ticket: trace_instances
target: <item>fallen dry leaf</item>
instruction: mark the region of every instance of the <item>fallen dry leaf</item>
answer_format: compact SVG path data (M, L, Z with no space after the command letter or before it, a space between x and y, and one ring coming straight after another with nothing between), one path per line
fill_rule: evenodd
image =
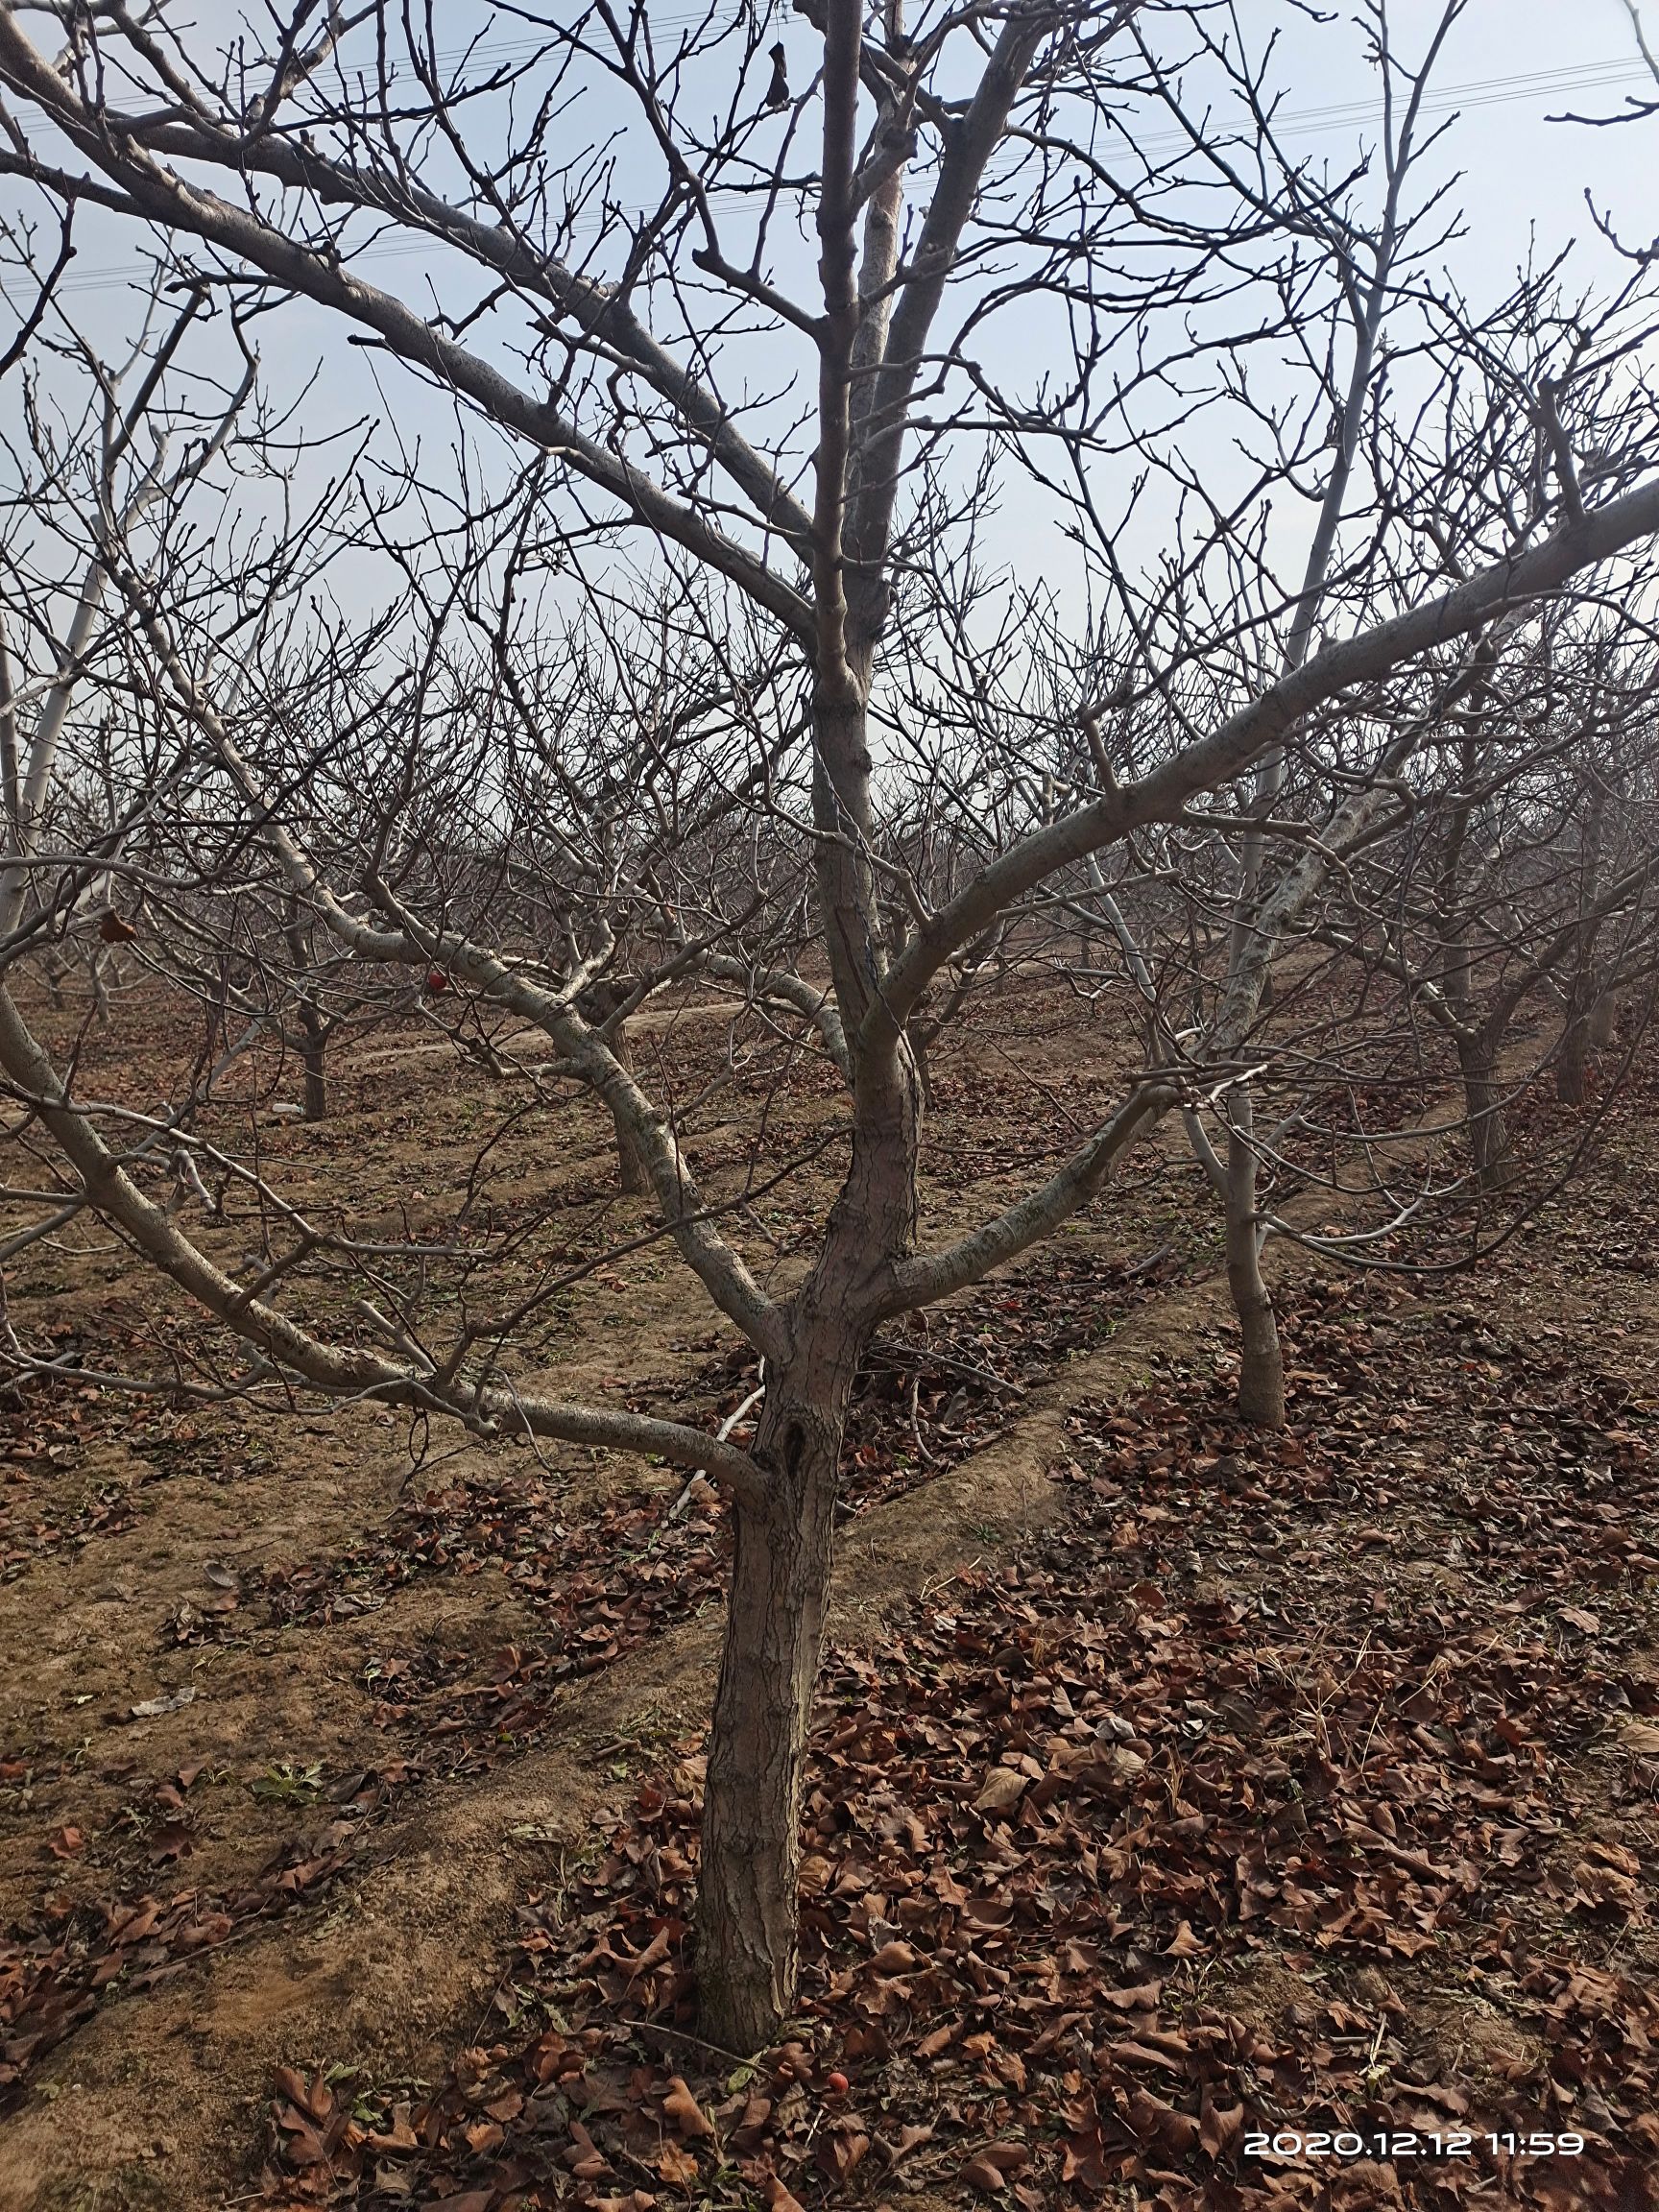
M663 2108L685 2139L699 2139L713 2136L714 2129L683 2078L677 2075L671 2077L663 2100Z
M132 1718L143 1719L162 1716L181 1709L196 1699L197 1692L193 1686L187 1686L170 1695L163 1694L132 1705L129 1709Z
M1009 1767L995 1767L988 1774L979 1792L973 1802L974 1811L1004 1811L1016 1804L1030 1787L1030 1777Z

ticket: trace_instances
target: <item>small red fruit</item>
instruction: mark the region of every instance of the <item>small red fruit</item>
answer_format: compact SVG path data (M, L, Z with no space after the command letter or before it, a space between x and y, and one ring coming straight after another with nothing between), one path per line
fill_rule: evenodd
M428 994L436 996L447 992L450 987L447 976L436 968L428 972L425 980L425 988Z
M839 2097L847 2093L850 2086L849 2079L844 2072L837 2070L830 2073L827 2079L826 2087L830 2094Z

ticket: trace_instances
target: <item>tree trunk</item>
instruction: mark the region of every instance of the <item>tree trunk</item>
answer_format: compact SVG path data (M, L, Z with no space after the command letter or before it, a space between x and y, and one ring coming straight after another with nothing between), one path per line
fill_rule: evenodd
M699 1882L697 1957L700 2023L707 2037L728 2050L747 2055L776 2039L796 2000L801 1780L832 1563L834 1491L845 1406L792 1402L784 1377L771 1389L753 1454L771 1476L772 1491L762 1508L733 1507L734 1556L706 1786Z
M1619 1008L1617 995L1611 991L1599 993L1584 1011L1579 1010L1576 998L1570 1001L1568 1017L1558 1047L1555 1065L1555 1087L1558 1099L1566 1104L1582 1105L1587 1094L1587 1067L1591 1049L1606 1049L1616 1042Z
M617 1156L620 1190L624 1196L638 1196L650 1191L650 1183L623 1118L613 1110L613 1132ZM632 1073L634 1065L631 1043L625 1022L618 1025L611 1041L612 1052L622 1068Z
M98 1025L103 1028L108 1027L111 1022L109 977L113 965L112 957L102 950L93 952L89 965L93 998Z
M282 933L295 968L298 989L297 1007L301 1028L301 1052L303 1076L303 1118L307 1123L324 1121L327 1115L325 1053L333 1023L325 1020L315 998L308 995L304 984L313 968L309 932L303 921L298 892L288 892ZM246 988L245 982L232 976L228 979L238 990Z
M327 1115L327 1094L325 1062L328 1028L320 1019L314 1006L302 999L300 1006L301 1029L301 1062L303 1073L303 1118L308 1123L325 1121Z
M1556 1055L1555 1087L1559 1101L1575 1106L1585 1099L1588 1054L1592 1025L1599 997L1593 985L1593 968L1598 924L1588 919L1577 929L1566 1023ZM1599 891L1601 841L1607 787L1598 780L1593 789L1584 825L1580 887L1581 910L1592 913Z
M1485 1039L1459 1046L1472 1162L1478 1183L1484 1189L1497 1189L1508 1180L1513 1171L1509 1138L1503 1111L1503 1094L1496 1076L1495 1052Z
M1556 1096L1561 1103L1580 1105L1585 1098L1590 1024L1590 1016L1570 1005L1568 1017L1556 1052L1554 1078Z
M1240 1417L1257 1426L1276 1430L1285 1426L1286 1410L1283 1358L1271 1297L1261 1268L1262 1240L1257 1220L1257 1160L1249 1142L1250 1113L1247 1098L1238 1109L1242 1121L1230 1132L1226 1168L1226 1260L1229 1289L1240 1326L1242 1343L1238 1403Z
M907 1027L906 1038L914 1064L921 1100L925 1110L930 1110L934 1103L934 1095L928 1053L928 1040L920 1023L913 1022Z

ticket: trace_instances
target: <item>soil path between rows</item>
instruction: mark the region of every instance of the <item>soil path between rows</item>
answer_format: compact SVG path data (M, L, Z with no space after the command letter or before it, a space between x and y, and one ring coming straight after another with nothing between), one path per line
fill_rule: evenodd
M349 1875L304 1916L263 1926L156 1990L112 2002L41 2065L30 2102L8 2125L0 2154L0 2212L136 2212L216 2202L256 2147L256 2121L275 2064L335 2061L385 2078L427 2079L490 2004L496 1963L507 1956L516 1901L548 1880L627 1792L615 1769L618 1746L689 1733L705 1722L720 1646L717 1617L667 1631L599 1675L571 1687L560 1734L487 1775L428 1784L380 1835L372 1863ZM1198 1327L1225 1310L1225 1285L1212 1276L1155 1296L1107 1341L1032 1391L1000 1438L947 1473L857 1518L844 1533L829 1635L844 1645L878 1642L886 1610L1033 1532L1064 1504L1047 1470L1064 1450L1066 1415L1075 1404L1134 1385L1157 1351L1190 1352Z

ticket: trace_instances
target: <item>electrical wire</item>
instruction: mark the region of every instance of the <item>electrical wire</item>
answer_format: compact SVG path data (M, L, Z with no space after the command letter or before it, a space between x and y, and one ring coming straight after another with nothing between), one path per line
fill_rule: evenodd
M1559 69L1480 78L1429 91L1419 112L1439 114L1617 86L1649 77L1640 60L1607 59ZM1382 118L1376 102L1334 104L1312 108L1287 110L1274 117L1275 134L1312 135L1345 128L1379 124ZM66 296L118 288L138 280L132 267L108 265L77 272L58 284L57 293ZM442 239L426 237L376 243L352 257L354 261L383 261L421 254L442 247ZM522 51L530 59L543 42L527 39L492 43L482 38L477 45L439 59L450 62ZM577 218L570 228L576 235L595 235L619 214L625 219L640 219L652 210L643 206ZM1175 151L1190 142L1183 133L1161 132L1138 143L1147 155ZM707 11L693 11L661 19L663 27L705 21ZM711 200L739 199L753 195L716 187L709 196Z

